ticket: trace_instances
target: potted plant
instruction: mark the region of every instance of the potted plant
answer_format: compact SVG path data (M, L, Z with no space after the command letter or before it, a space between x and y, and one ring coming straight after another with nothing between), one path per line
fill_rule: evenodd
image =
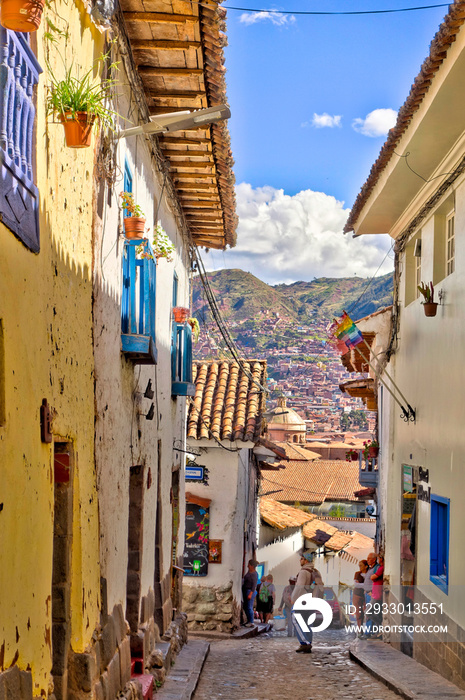
M187 323L191 326L193 338L195 343L197 343L199 338L200 332L200 327L198 319L194 317L190 317L187 319Z
M145 231L145 225L146 221L145 216L140 207L134 200L133 194L129 192L121 192L120 195L122 201L121 205L125 213L123 218L124 224L124 232L127 239L142 239Z
M175 247L161 225L160 220L155 227L154 232L151 252L147 245L149 239L144 239L144 243L136 247L136 254L139 259L145 258L158 260L165 258L169 262L173 262L173 254L175 250Z
M181 307L177 306L178 307L173 307L173 315L175 322L180 323L185 323L189 316L189 308L185 307Z
M355 461L358 459L359 455L358 456L358 451L356 450L351 449L346 452L346 461Z
M369 459L373 459L377 457L379 452L379 443L375 439L371 441L367 441L362 444L364 445L363 452L363 456L365 460Z
M437 302L434 302L434 287L432 281L428 284L422 283L417 287L419 291L424 297L424 301L421 302L424 308L425 316L430 317L434 317L437 312Z
M48 67L52 80L52 84L48 93L46 104L47 108L47 114L52 114L64 125L66 145L72 148L82 148L90 146L92 126L97 119L102 126L114 127L115 113L106 106L114 80L110 78L105 79L99 82L94 82L91 77L94 69L93 67L81 78L72 75L72 67L65 72L65 77L61 80L57 80L49 66ZM108 53L101 56L98 61L105 62L108 57ZM109 69L117 65L110 64Z
M3 26L8 29L19 32L35 32L39 27L45 2L44 0L2 0L1 5L1 17L0 21Z

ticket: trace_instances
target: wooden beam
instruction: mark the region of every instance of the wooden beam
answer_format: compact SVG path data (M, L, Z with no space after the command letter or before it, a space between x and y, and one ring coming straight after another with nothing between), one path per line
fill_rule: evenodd
M217 194L217 183L204 183L200 184L190 183L177 183L175 187L179 190L207 190L211 191L215 194Z
M163 106L149 107L149 112L151 115L155 115L176 112L185 111L193 108L184 106L182 107L174 106L168 105L170 106ZM193 128L195 127L190 127L189 130ZM198 128L204 128L203 126Z
M177 137L164 135L160 135L160 145L170 144L183 145L211 144L211 139L209 138L202 137L194 139L195 138Z
M182 99L196 99L200 97L206 96L206 90L190 90L180 91L176 92L172 90L163 90L155 88L146 88L144 92L154 98L159 98Z
M217 202L209 199L205 199L199 202L188 200L182 200L183 209L190 209L198 211L199 210L209 210L222 211L222 208L220 204L219 199Z
M170 161L170 169L177 168L186 168L190 169L195 168L201 169L205 167L205 166L211 168L215 166L215 164L213 160L209 161Z
M143 77L151 77L172 75L176 76L180 75L184 76L195 75L203 75L204 71L200 68L195 68L163 67L164 68L141 65L140 64L137 68L138 73Z
M184 157L188 156L197 157L213 156L213 152L205 150L169 150L164 149L164 155L168 157L179 156Z
M159 23L168 23L183 24L187 22L199 22L199 17L189 14L183 14L151 12L139 12L129 11L124 13L124 18L129 21L139 21Z
M222 231L224 226L212 223L201 223L189 222L189 224L190 228L194 229L198 229L200 230L205 229L217 231Z
M202 180L206 178L213 179L215 180L215 182L210 184L216 184L216 174L214 173L192 173L172 172L171 175L175 180L186 179L198 179ZM209 184L211 183L206 183Z
M193 40L184 41L178 40L130 40L131 48L134 50L157 50L161 49L174 50L196 48L201 48L201 42Z

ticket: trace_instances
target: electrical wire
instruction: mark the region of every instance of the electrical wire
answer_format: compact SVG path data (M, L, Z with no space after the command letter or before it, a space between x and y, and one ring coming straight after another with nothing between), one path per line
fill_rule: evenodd
M373 282L382 266L392 250L394 246L394 242L393 242L373 276L369 281L359 296L353 304L352 303L347 312L349 315L355 307L356 307L358 303L365 294L370 286Z
M408 161L408 156L410 156L410 152L406 152L405 154L399 154L394 151L393 154L400 158L404 158L406 164L410 171L426 183L432 182L433 181L444 176L453 174L453 172L448 172L442 173L432 178L427 179L414 170L410 165Z
M432 5L391 9L357 11L300 11L264 9L248 8L223 5L225 9L247 12L289 15L310 16L335 16L368 15L389 14L440 8L443 7L449 7L449 3L441 3Z

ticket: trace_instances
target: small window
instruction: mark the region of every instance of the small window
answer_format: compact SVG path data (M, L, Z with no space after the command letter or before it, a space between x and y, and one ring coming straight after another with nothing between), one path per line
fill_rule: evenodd
M418 285L421 283L421 232L418 232L408 243L405 250L405 305L407 306L419 297Z
M131 169L127 160L127 158L125 162L124 173L124 191L130 193L132 193L133 189L133 178Z
M0 26L0 68L2 89L0 96L0 160L2 167L0 194L0 221L6 226L31 250L37 253L40 249L39 224L39 193L34 181L34 165L35 101L35 89L42 71L27 41L27 37L6 29Z
M453 212L446 217L446 275L449 275L453 273L455 269L455 213Z
M447 594L448 591L449 565L449 520L450 500L431 494L431 501L430 548L430 580Z
M173 308L177 306L178 305L177 300L178 302L178 277L176 271L174 271L173 282L173 291L172 304Z
M173 325L171 350L172 372L172 396L195 396L195 385L192 381L192 329L188 323L180 323L174 322Z

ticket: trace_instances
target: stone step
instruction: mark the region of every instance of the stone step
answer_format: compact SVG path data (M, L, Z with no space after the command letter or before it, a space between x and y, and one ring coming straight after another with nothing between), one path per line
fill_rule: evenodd
M144 700L152 700L153 696L154 684L153 685L154 677L150 674L136 674L130 677L132 678L130 679L139 681L142 687L142 694Z
M196 688L201 671L205 660L208 654L210 646L208 642L201 640L190 640L182 649L177 657L174 665L169 672L164 685L160 688L156 694L156 700L191 700Z

